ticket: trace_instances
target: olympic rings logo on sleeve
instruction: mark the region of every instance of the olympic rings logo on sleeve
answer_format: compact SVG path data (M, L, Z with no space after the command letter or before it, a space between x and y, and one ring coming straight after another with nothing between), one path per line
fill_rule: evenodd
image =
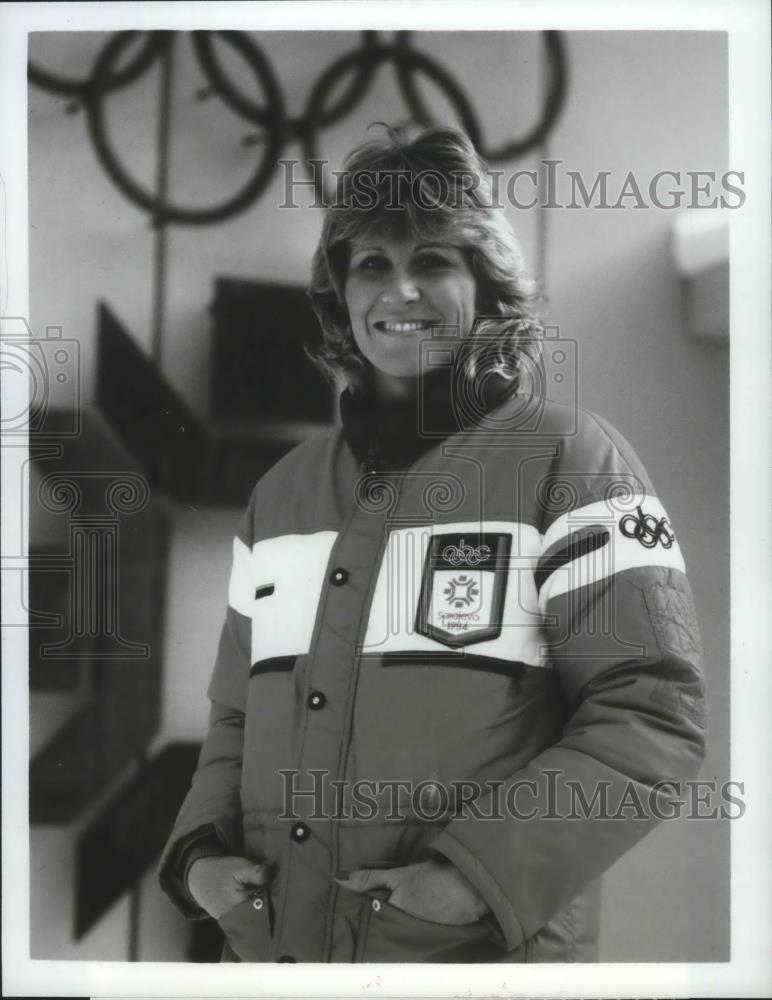
M664 549L670 549L676 541L667 517L657 518L650 514L645 514L639 504L636 514L628 514L619 521L620 531L625 537L636 540L644 547L648 549L654 548L659 542Z

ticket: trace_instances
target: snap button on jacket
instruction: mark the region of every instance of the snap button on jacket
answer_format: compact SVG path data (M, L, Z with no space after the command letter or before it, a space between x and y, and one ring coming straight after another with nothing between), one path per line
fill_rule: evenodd
M184 886L184 853L206 837L223 851L275 864L275 881L265 908L239 907L220 921L228 937L224 959L256 961L339 962L504 962L592 960L596 958L601 874L656 824L657 782L693 778L704 754L704 698L697 627L677 534L635 453L619 434L594 415L547 402L527 427L514 421L520 397L505 395L488 411L491 421L403 439L401 457L382 448L379 468L361 406L351 394L340 401L344 426L313 437L284 457L256 486L235 537L227 611L209 691L211 723L194 778L161 860L160 883L184 914L204 917ZM413 917L373 894L356 894L333 882L332 873L364 867L398 867L440 856L458 867L487 902L491 912L475 924L449 926ZM646 808L618 811L624 798Z

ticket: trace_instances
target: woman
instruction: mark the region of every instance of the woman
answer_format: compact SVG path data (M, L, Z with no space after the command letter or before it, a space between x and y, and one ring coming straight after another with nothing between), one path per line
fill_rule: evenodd
M211 724L192 785L161 861L160 882L185 914L217 917L228 938L223 957L230 960L507 962L592 960L596 957L600 875L663 817L664 786L695 775L704 752L703 689L695 621L681 553L666 515L630 445L597 417L549 402L538 389L537 326L516 240L492 200L484 166L460 130L392 129L356 149L347 160L314 257L311 295L323 332L319 366L347 384L340 398L341 427L307 441L280 461L256 486L236 536L227 614L211 685Z

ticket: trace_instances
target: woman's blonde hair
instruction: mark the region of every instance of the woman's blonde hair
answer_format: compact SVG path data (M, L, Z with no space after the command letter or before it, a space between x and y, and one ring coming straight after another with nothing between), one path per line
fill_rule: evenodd
M367 365L353 338L344 296L351 242L357 238L411 235L426 242L449 237L465 256L477 286L476 319L464 354L465 376L475 382L494 370L509 377L515 391L524 361L537 358L541 327L537 316L535 287L525 273L520 245L502 210L494 204L488 171L465 133L456 127L385 126L385 135L361 143L347 157L337 178L336 200L327 207L320 240L313 257L309 295L322 329L321 343L306 352L330 381L360 382Z

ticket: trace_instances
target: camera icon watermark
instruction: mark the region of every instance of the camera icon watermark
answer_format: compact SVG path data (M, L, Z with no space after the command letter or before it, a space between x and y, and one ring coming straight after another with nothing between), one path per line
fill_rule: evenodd
M418 424L420 434L427 438L443 439L465 427L487 439L526 434L555 437L556 427L545 417L549 402L560 404L562 410L559 433L562 437L575 435L578 428L578 357L577 342L571 338L562 337L558 326L545 327L541 339L529 341L517 355L517 373L508 393L504 379L512 374L511 367L502 357L502 341L499 335L480 334L473 337L461 337L457 327L435 327L419 344L419 369L423 377L419 383ZM440 381L444 384L452 407L438 406L434 388Z
M45 337L35 337L23 317L2 317L0 321L0 367L3 377L3 405L0 432L3 437L25 437L29 435L44 437L73 437L80 434L81 404L80 347L77 340L62 337L62 327L46 327Z

